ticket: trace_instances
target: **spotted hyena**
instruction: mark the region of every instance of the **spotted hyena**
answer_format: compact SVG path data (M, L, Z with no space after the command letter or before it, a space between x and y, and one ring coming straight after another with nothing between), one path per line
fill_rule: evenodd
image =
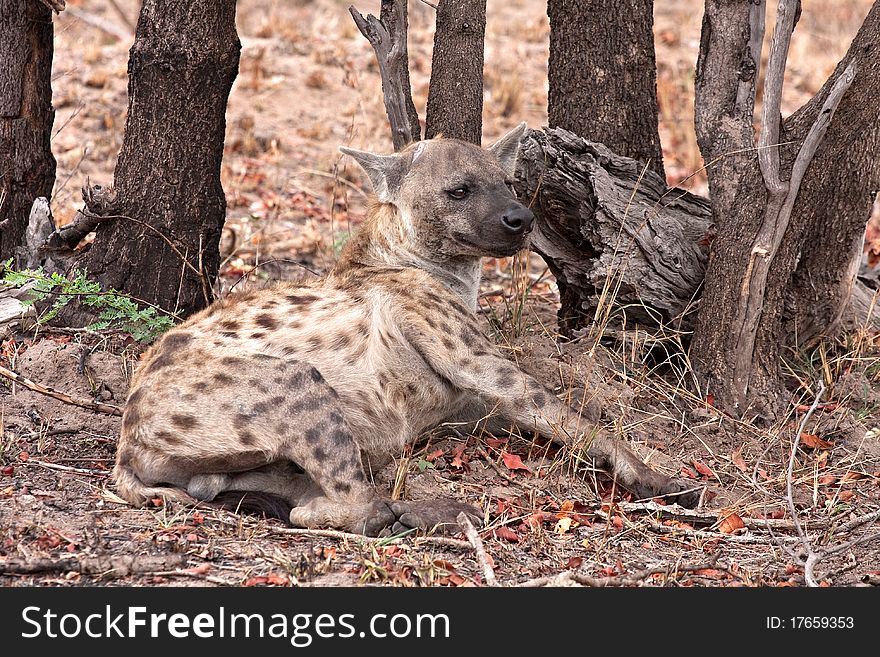
M510 185L524 124L487 149L450 138L415 143L396 155L381 155L345 149L369 174L376 196L364 224L328 275L308 284L278 284L270 288L228 296L167 333L149 352L135 375L125 409L114 476L120 494L135 505L160 497L187 502L240 500L245 490L256 500L284 499L290 523L303 527L334 527L373 535L386 528L428 528L453 523L462 510L479 520L477 509L457 500L392 501L372 487L369 476L425 431L443 422L465 421L494 412L525 430L535 431L574 449L583 446L625 486L641 497L668 495L690 505L695 499L680 483L650 469L625 446L594 426L510 361L483 334L475 314L482 256L510 256L525 247L534 215L516 199Z

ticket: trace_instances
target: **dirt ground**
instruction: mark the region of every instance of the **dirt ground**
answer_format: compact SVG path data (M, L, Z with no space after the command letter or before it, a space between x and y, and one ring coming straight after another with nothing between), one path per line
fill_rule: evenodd
M812 551L822 551L815 573L825 585L852 586L880 584L880 543L875 522L880 514L879 332L871 327L788 360L794 392L789 412L768 427L731 420L688 392L690 372L673 336L589 333L567 342L555 336L556 286L539 257L487 261L480 310L487 330L517 363L576 405L584 403L600 413L608 430L628 441L658 470L685 477L704 493L696 512L635 501L580 458L525 435L468 436L447 429L428 436L376 477L377 487L414 499L453 495L482 507L487 525L479 533L493 571L501 585L535 583L652 586L802 586L805 578L795 555L805 554L785 499L794 436L802 435L792 463L792 500ZM120 418L71 405L6 381L0 391L0 585L337 586L341 585L466 586L485 584L486 568L465 536L367 539L337 532L293 530L280 523L206 508L173 506L133 509L116 496L110 479ZM238 21L243 48L240 72L230 97L223 179L229 207L220 290L225 295L241 279L262 282L328 270L340 245L363 218L366 181L336 147L391 150L373 54L345 11L349 2L239 0ZM72 220L85 182L109 184L124 128L127 54L138 2L93 0L68 0L68 10L56 18L54 101L57 113L53 145L59 168L52 211L61 223ZM488 143L522 120L538 128L546 123L548 23L540 0L489 0L484 137ZM1 365L77 399L122 406L142 346L122 333L42 329L5 335ZM706 192L692 126L692 76L701 20L699 2L658 3L656 21L662 137L669 180ZM787 74L786 114L815 92L835 65L871 4L868 0L845 0L818 12L819 2L805 2ZM411 1L411 64L415 102L423 117L431 58L433 9ZM830 385L823 404L800 426L815 393L805 385L820 376ZM362 12L378 13L378 1L355 2Z

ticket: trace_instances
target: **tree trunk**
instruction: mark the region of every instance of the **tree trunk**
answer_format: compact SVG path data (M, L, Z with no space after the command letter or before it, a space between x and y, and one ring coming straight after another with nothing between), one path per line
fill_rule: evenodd
M786 332L796 327L798 340L815 335L838 321L849 302L858 251L872 199L870 193L880 185L880 159L876 155L878 134L877 61L880 3L875 4L846 56L815 99L783 123L778 111L788 38L800 8L795 2L782 2L766 76L761 131L757 150L751 136L751 99L754 95L754 45L764 31L754 5L745 0L736 3L708 0L697 78L698 137L705 161L723 160L708 169L712 204L719 230L708 264L691 358L697 373L720 407L739 415L752 412L773 416L782 400L781 346L796 339ZM817 295L830 294L823 304L811 305ZM862 169L850 180L855 161ZM786 308L795 312L786 322Z
M520 198L534 199L531 207L537 218L531 246L545 258L559 285L561 304L559 322L564 334L596 321L605 326L614 314L614 324L666 325L682 331L692 328L694 302L702 280L713 230L709 201L680 189L667 188L665 180L636 161L613 153L601 144L590 142L558 127L543 132L530 130L523 139L518 171L517 190Z
M55 179L56 163L51 151L51 132L54 120L52 103L51 72L53 52L53 27L51 10L37 0L0 0L0 87L0 259L18 256L25 241L25 234L32 205L37 196L50 199Z
M480 144L482 131L484 38L486 25L486 0L440 0L437 11L437 17L429 92L426 113L426 138L430 139L441 133L445 136Z
M548 12L550 23L549 94L548 109L550 126L563 128L578 135L604 144L617 154L638 160L665 179L658 127L658 110L656 96L656 68L653 34L653 0L548 0Z
M129 61L129 106L124 138L114 175L114 199L97 211L107 219L98 226L94 243L77 264L103 283L185 317L212 301L212 286L219 269L219 240L227 208L220 178L228 94L238 69L240 45L235 28L235 0L219 0L194 6L186 0L144 0Z

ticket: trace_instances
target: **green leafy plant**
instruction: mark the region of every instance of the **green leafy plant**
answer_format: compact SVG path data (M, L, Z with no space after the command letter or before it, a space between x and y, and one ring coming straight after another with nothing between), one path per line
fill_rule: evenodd
M47 275L41 269L16 271L12 266L13 262L11 258L3 263L3 284L18 288L29 286L28 297L21 302L28 307L53 295L55 300L38 318L38 324L46 324L57 316L59 312L75 298L99 312L98 320L86 328L93 330L117 328L129 333L139 342L148 342L155 339L174 325L174 317L151 305L141 307L128 295L114 289L102 290L98 282L88 279L86 271L76 270L71 278L56 272Z

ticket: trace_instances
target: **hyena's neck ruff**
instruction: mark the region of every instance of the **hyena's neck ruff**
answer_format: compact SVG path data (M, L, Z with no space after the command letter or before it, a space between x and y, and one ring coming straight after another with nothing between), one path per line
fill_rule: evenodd
M366 274L365 270L377 268L412 268L422 270L436 279L460 298L472 310L476 310L482 267L482 257L467 255L445 255L425 248L413 239L413 223L395 205L374 201L370 204L367 216L358 232L345 247L333 271L333 275L358 277Z

